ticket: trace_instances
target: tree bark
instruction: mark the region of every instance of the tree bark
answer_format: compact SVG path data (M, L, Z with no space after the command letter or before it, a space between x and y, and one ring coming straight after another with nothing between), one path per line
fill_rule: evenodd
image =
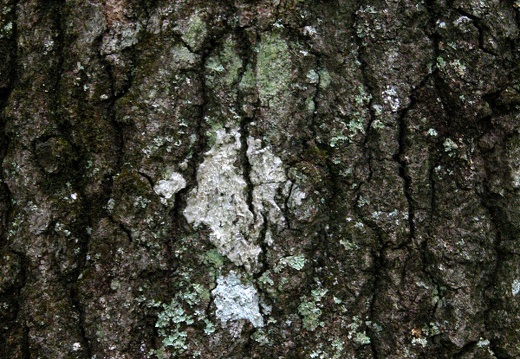
M0 358L520 358L520 95L519 48L520 2L515 0L334 1L316 0L199 1L123 0L0 0L0 182Z

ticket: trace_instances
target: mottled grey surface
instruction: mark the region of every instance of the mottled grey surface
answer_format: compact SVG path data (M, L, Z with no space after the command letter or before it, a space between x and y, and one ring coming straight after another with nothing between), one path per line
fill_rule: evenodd
M144 0L0 0L0 358L128 358L520 358L520 41L520 2L516 0L377 0L264 0L246 1Z

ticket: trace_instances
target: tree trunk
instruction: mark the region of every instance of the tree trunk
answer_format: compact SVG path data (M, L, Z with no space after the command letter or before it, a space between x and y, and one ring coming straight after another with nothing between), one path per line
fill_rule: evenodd
M316 0L199 1L123 0L0 0L0 159L2 164L0 194L0 358L520 358L520 41L520 2L515 0L334 1Z

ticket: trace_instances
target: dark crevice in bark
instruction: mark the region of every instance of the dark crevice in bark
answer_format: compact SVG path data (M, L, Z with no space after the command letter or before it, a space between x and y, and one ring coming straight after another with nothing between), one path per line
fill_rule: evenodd
M467 343L462 347L462 348L455 353L454 352L453 358L463 358L470 353L477 347L478 341L471 341Z
M487 49L484 43L484 32L489 29L487 25L482 21L482 19L474 15L459 7L455 9L459 14L466 17L470 19L478 32L478 46L480 50L494 57L499 55Z
M432 307L430 311L430 317L435 319L438 307L442 301L444 292L442 286L431 272L430 268L434 261L429 254L429 242L428 238L435 238L437 234L434 227L432 226L436 217L437 207L436 196L437 198L437 191L435 177L436 157L435 152L429 154L430 164L428 181L430 185L430 202L429 225L426 238L425 237L419 247L421 258L421 270L428 279L434 286L439 298ZM437 59L440 55L439 45L441 42L442 38L435 28L437 28L436 19L441 16L435 0L426 0L425 4L429 17L429 29L427 33L432 45L433 52L432 65L437 63ZM439 81L443 81L440 77L439 68L435 65L429 75L435 95L439 93ZM446 112L445 102L441 100L443 108Z
M238 112L241 118L239 125L240 129L240 143L241 141L240 153L243 175L246 182L246 200L249 210L253 215L254 223L261 214L255 211L253 203L253 195L254 185L251 179L251 174L252 166L249 159L248 150L249 150L248 139L250 134L249 129L250 124L255 121L259 105L259 101L255 104L252 115L249 117L244 108L247 104L245 99L247 95L239 87L246 72L247 66L253 66L255 61L255 57L249 40L246 33L243 29L235 29L238 39L240 53L239 55L242 61L242 66L239 71L238 81L234 86L237 92L237 97L235 105Z
M195 131L197 138L195 142L192 146L192 151L193 155L189 161L188 168L192 171L189 174L188 186L179 193L188 192L193 188L197 187L197 175L199 166L203 162L205 153L208 147L207 134L206 115L210 100L209 99L209 94L210 90L205 80L206 66L209 57L217 46L217 43L211 39L210 46L201 53L201 58L200 65L197 72L199 77L199 82L201 86L200 91L202 102L198 109L197 121ZM182 206L184 209L186 199L182 198L183 201Z
M260 278L269 268L269 262L267 256L268 250L269 252L269 247L266 241L266 237L269 224L267 217L264 213L260 213L263 219L263 224L260 230L259 237L259 245L261 249L261 253L259 255L259 262L261 263L262 267L258 272L253 275L253 278L256 279Z
M496 359L511 359L515 358L508 354L503 352L503 351L499 346L499 345L496 340L492 339L489 339L490 343L490 349L494 355Z
M13 198L9 187L5 181L4 172L4 160L10 144L10 139L6 133L6 126L8 119L5 115L4 111L8 104L9 98L14 88L17 81L17 68L18 48L17 44L18 32L17 19L18 15L17 13L18 1L13 1L12 6L11 22L12 26L12 35L10 39L11 44L10 48L10 65L7 83L7 88L0 88L0 184L4 197L0 199L4 202L4 212L0 221L0 249L3 245L7 245L7 235L11 217L13 216Z
M130 244L131 243L133 242L132 234L131 230L127 228L124 224L119 221L116 221L112 216L110 217L113 222L113 223L117 224L119 228L126 236Z
M138 171L138 174L145 179L150 186L150 187L153 191L155 185L153 181L152 177L145 173L141 171Z
M503 264L507 262L508 254L502 248L502 236L501 229L508 227L500 220L507 217L500 213L500 209L493 204L493 197L485 184L483 194L477 194L481 200L481 203L488 213L495 233L494 232L495 237L493 241L493 247L495 256L494 261L494 265L489 275L488 282L484 291L486 299L486 307L484 308L484 327L490 336L489 340L494 340L494 329L490 318L497 304L497 293L495 287L497 283L500 283L500 269ZM494 344L495 350L500 351L500 348L495 345ZM504 357L497 355L497 358Z
M108 81L110 84L110 90L111 94L110 98L107 103L107 116L110 122L116 133L118 153L116 155L117 157L115 173L120 173L123 166L123 162L125 150L125 141L124 126L117 121L115 108L117 99L123 96L115 97L115 79L111 65L105 60L101 60L106 68L106 70L108 77ZM113 180L114 179L110 178L110 187L112 190L113 184Z
M408 204L408 216L409 238L411 243L415 237L415 214L414 207L415 207L411 189L411 178L409 174L406 157L407 141L407 130L406 119L410 110L413 106L415 101L412 97L412 103L402 111L398 118L398 152L394 155L394 159L398 164L398 174L401 178L403 183L403 192Z
M22 330L23 335L22 336L20 345L21 349L21 355L23 359L30 358L29 332L29 328L27 325L27 318L25 318L25 314L23 311L24 298L22 296L22 291L26 285L28 276L27 272L29 265L29 261L26 254L18 251L12 250L10 251L19 257L21 268L19 276L20 278L20 284L16 289L15 298L17 298L16 313L13 317L18 325Z
M257 272L253 274L253 278L258 279L268 270L269 266L267 255L269 249L266 240L266 236L269 223L267 217L264 213L257 212L254 205L254 193L255 185L251 179L252 165L249 156L249 148L248 139L250 135L249 127L256 119L260 103L258 98L254 104L252 114L248 115L244 107L248 105L246 98L247 95L239 86L249 66L254 67L256 58L250 42L244 29L235 29L240 45L240 56L242 63L237 82L235 85L237 91L236 108L241 118L239 125L240 129L240 140L241 144L240 151L240 157L242 166L243 176L246 183L246 200L249 210L253 215L253 227L257 223L260 217L262 218L262 226L259 232L258 243L261 249L257 259L262 266Z
M3 207L0 220L0 249L7 248L8 252L19 258L20 266L20 271L18 274L18 283L15 288L9 291L12 296L13 304L13 312L11 316L12 320L4 325L11 327L13 332L18 327L22 334L20 341L20 355L22 359L26 359L30 358L29 349L28 327L25 323L24 313L22 311L23 299L21 293L22 289L26 286L28 261L24 253L18 252L9 248L8 235L9 229L12 225L14 217L13 195L6 181L4 170L4 162L11 140L6 132L6 127L8 119L5 115L5 109L9 102L10 96L16 85L18 76L18 46L17 42L18 36L18 0L11 3L12 8L11 13L12 34L9 40L11 44L9 47L10 54L6 56L10 59L9 67L9 71L6 75L7 86L4 88L0 88L0 183L2 196L1 199ZM0 356L6 354L15 347L16 343L4 343L0 349ZM5 353L1 352L3 348L7 351Z
M430 191L429 206L430 210L429 217L429 225L431 226L433 222L435 212L437 211L436 194L436 190L435 173L434 175L435 169L435 163L432 162L429 167L428 176L428 180Z
M373 251L372 256L374 259L374 265L372 277L373 278L373 282L368 313L368 320L372 322L376 322L378 308L376 308L376 303L378 296L380 293L381 284L383 281L383 273L386 267L385 252L385 245L381 245L378 252ZM379 335L375 330L370 327L365 328L370 338L370 346L374 359L378 359L380 357L379 353L378 344L379 340L378 339ZM379 244L384 243L380 233L377 234ZM377 227L378 232L381 230Z
M24 323L23 330L23 336L21 346L21 358L24 359L31 359L31 355L30 346L29 336L30 330L26 323Z
M373 106L374 96L374 87L369 74L370 70L369 65L366 60L366 48L362 38L359 37L355 28L357 20L356 11L352 12L352 36L354 37L357 47L356 52L361 74L361 80L370 98L366 106L369 114L369 118L368 123L365 129L365 136L362 143L368 171L368 177L365 182L360 184L356 189L355 200L353 206L356 213L363 223L371 228L376 234L377 240L376 247L371 249L371 255L374 262L372 270L372 284L371 295L369 301L368 320L374 322L377 315L376 301L380 292L380 287L383 280L383 274L385 270L385 246L382 231L377 225L365 217L359 207L363 185L369 185L373 176L373 169L372 164L373 156L369 146L370 135L376 116ZM380 356L378 348L378 333L368 327L367 332L371 338L370 345L371 351L374 359L378 359ZM363 4L358 4L358 9L362 8Z
M53 109L52 113L56 116L61 108L60 94L62 73L64 72L65 46L65 36L63 26L64 18L63 13L63 9L65 5L65 0L55 0L55 5L49 8L51 12L50 16L52 16L57 33L54 43L56 44L56 48L55 52L57 56L57 63L55 67L53 83L52 87L50 90L54 96L53 99Z
M374 95L374 87L372 83L372 80L369 75L370 71L369 66L365 59L366 53L365 45L362 38L358 35L355 27L357 22L356 13L358 11L353 11L352 16L352 36L353 36L357 46L356 52L356 56L361 74L361 80L363 85L367 90L369 97L368 105L366 105L369 115L368 123L365 129L365 135L362 144L368 170L368 177L365 183L361 183L358 187L356 197L358 197L363 184L369 184L372 178L373 174L372 161L373 157L368 145L373 122L375 121L376 115L373 107ZM359 198L356 198L355 206L358 202ZM359 4L359 10L364 4Z
M117 100L121 98L129 91L130 87L126 88L122 93L116 94L116 79L113 67L105 56L101 55L100 60L104 67L108 79L110 95L105 105L106 107L106 115L109 122L115 131L116 137L116 146L118 149L116 154L117 158L114 171L114 174L120 174L124 165L124 157L126 145L125 136L125 125L117 120L116 106ZM98 200L97 203L102 204L106 204L112 196L114 192L114 177L110 175L107 179L107 185L109 189L103 198ZM112 214L109 214L108 217L126 236L129 242L132 243L133 241L130 230L125 227L124 224L114 218ZM96 48L102 49L103 36L100 36L97 40Z
M294 183L290 180L289 187L286 197L285 195L282 211L285 221L287 229L291 230L292 228L292 222L290 214L289 201L291 197L294 186ZM285 171L286 178L289 178L288 174L289 168L288 166Z
M400 111L397 122L398 150L393 157L399 166L398 173L403 182L403 192L408 204L408 216L409 238L409 243L413 242L415 235L415 201L412 195L412 182L407 163L406 153L407 149L408 134L409 130L407 124L407 119L409 112L413 109L417 102L416 93L424 87L430 78L430 75L426 75L417 86L412 89L412 93L410 95L410 104L405 108Z
M319 52L314 50L313 48L308 48L309 53L313 55L315 60L315 64L314 69L318 77L318 80L316 84L314 84L314 91L312 95L312 100L314 108L312 114L310 118L310 122L309 127L311 131L310 142L312 141L317 146L328 154L331 148L326 144L322 143L323 140L319 134L318 136L319 131L317 129L317 123L319 107L319 103L321 78L320 72L322 64L322 56ZM318 139L318 141L315 140Z
M251 176L252 166L249 160L248 151L249 125L253 120L246 117L242 117L239 125L240 129L240 140L241 144L240 149L240 155L242 166L243 177L246 183L246 201L249 210L253 216L253 221L256 222L257 218L257 214L253 204L253 198L254 184L252 183Z
M3 166L2 167L9 145L9 139L5 132L5 123L6 119L2 116L3 107L0 103L0 183L2 196L0 199L3 203L4 210L0 219L0 248L7 244L8 230L10 219L13 215L13 201L11 192L5 180Z
M64 280L68 289L71 306L71 310L77 313L78 317L78 329L82 347L85 351L88 357L92 357L92 351L89 338L87 337L85 327L85 315L83 305L80 298L78 280L85 266L90 240L90 234L86 232L86 228L92 228L93 217L96 212L93 207L94 203L93 199L87 197L85 190L86 182L81 179L86 178L84 166L80 166L81 160L78 158L71 164L76 178L80 179L81 187L75 189L80 193L80 197L84 202L81 211L84 215L81 219L77 227L77 232L79 251L77 262L77 268L70 273L69 279ZM57 9L53 9L58 33L55 40L58 44L58 63L56 68L54 88L53 111L54 116L61 116L61 111L62 105L60 97L65 90L62 90L62 75L64 72L65 54L67 42L65 36L65 24L66 20L63 13L65 5L65 1L59 0L56 5ZM64 122L57 118L57 121L60 131L64 134L73 148L75 154L79 157L84 157L83 148L73 140L72 130L72 126L69 121Z
M90 341L86 333L86 322L85 311L81 302L78 285L71 288L70 292L70 296L72 305L72 309L78 313L78 319L79 333L81 337L81 347L85 350L87 359L92 357L92 350L91 346Z

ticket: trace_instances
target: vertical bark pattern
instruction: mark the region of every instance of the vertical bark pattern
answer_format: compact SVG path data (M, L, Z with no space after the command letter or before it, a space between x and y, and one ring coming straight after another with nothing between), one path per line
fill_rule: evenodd
M337 1L283 0L259 1L0 0L0 358L520 358L520 250L520 98L519 45L520 2L511 0Z

